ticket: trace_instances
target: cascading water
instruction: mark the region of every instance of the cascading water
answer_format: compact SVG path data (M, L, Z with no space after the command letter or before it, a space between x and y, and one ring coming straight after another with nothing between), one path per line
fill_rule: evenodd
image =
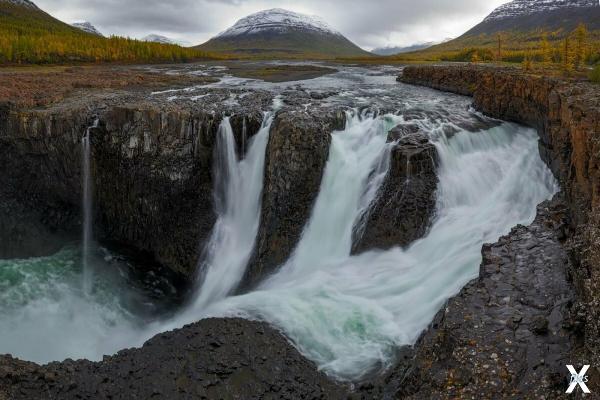
M350 257L352 231L361 219L362 207L373 200L364 193L374 193L380 174L373 173L375 166L384 158L387 128L404 122L398 117L350 119L346 130L334 133L330 154L319 195L301 241L290 260L255 292L226 299L210 307L206 314L263 319L281 328L305 356L313 360L325 371L341 379L357 380L374 371L392 364L396 346L414 343L446 300L477 275L482 244L496 240L518 223L531 223L535 215L536 205L551 196L557 189L553 177L538 155L537 136L533 130L506 123L486 131L475 133L460 130L452 135L447 134L448 124L416 121L428 132L438 151L440 160L437 216L428 235L405 250L398 248L387 251L373 251Z
M93 290L93 268L90 262L90 249L92 242L93 217L92 212L93 206L93 202L91 170L91 142L90 133L92 129L98 126L99 120L96 118L92 126L88 127L82 141L82 187L83 191L82 202L83 217L82 252L83 280L83 290L87 295Z
M215 196L216 212L218 216L205 252L205 256L200 268L202 282L194 302L194 308L202 308L231 294L239 285L252 252L259 226L266 150L271 126L276 110L274 105L274 111L265 113L262 125L258 133L252 137L245 158L237 154L234 134L228 117L224 118L217 134L215 173Z
M0 261L0 351L38 362L84 357L96 360L121 348L139 345L151 335L211 316L237 316L268 321L282 330L304 355L316 362L322 370L340 379L357 380L392 363L398 345L413 343L447 299L478 274L482 243L495 241L517 224L532 222L537 204L550 197L557 189L554 179L539 157L536 134L531 130L507 123L475 133L457 128L458 121L477 123L482 117L466 111L468 99L396 84L395 76L373 76L345 71L347 89L337 100L354 99L352 104L374 103L389 108L399 104L401 117L349 113L346 129L333 133L330 154L317 200L300 242L288 261L255 291L242 296L231 296L243 276L256 239L259 218L265 154L273 113L266 116L261 131L242 146L243 157L237 153L228 119L219 128L215 190L218 219L206 250L194 301L174 318L150 324L133 316L121 303L132 294L99 272L111 269L98 269L90 295L81 295L82 274L77 251L69 248L50 258ZM386 143L388 130L396 124L416 124L429 135L439 154L437 213L427 236L406 249L397 248L351 256L352 238L359 236L388 168L391 145ZM324 81L312 80L306 84L320 88ZM330 75L324 82L340 83Z

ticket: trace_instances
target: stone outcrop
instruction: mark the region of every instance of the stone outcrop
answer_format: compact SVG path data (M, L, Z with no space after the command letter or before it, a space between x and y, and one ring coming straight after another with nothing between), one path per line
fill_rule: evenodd
M388 134L388 142L395 142L394 147L391 151L389 172L371 209L363 230L356 233L353 251L357 253L374 248L381 249L388 249L395 246L406 246L425 235L430 224L436 207L436 192L438 180L436 172L437 152L434 145L430 143L427 135L419 131L417 126L408 125L395 128Z
M255 252L247 270L243 289L250 288L286 261L299 241L304 227L309 218L314 203L318 195L322 177L329 153L332 131L345 128L345 116L343 112L332 110L322 114L318 110L298 111L285 111L279 114L273 124L267 150L261 219Z
M600 195L600 174L598 166L600 162L600 142L597 135L600 130L600 87L589 83L527 75L513 68L497 68L470 66L417 66L405 68L400 81L473 96L475 108L494 117L526 124L538 129L540 139L540 153L560 182L568 209L567 244L570 258L569 277L573 282L577 295L576 309L579 317L579 330L589 355L588 364L596 365L600 364L600 304L598 300L600 293Z
M212 170L215 135L223 114L213 112L215 106L174 105L164 102L151 102L121 94L107 98L96 98L80 101L64 102L50 108L26 110L3 109L0 128L0 165L3 171L12 171L0 177L0 217L3 227L1 236L8 239L0 249L0 257L46 255L55 252L68 241L79 237L81 229L81 137L97 117L99 126L91 130L95 236L98 240L132 248L141 253L146 253L161 264L185 276L193 275L202 243L209 234L215 219L212 194ZM244 120L248 137L257 132L263 119L261 110L269 108L270 96L258 93L252 104L230 118L241 145ZM14 223L15 218L23 223ZM13 208L15 203L22 207Z
M376 398L402 398L413 399L436 398L495 398L494 393L500 398L562 398L568 384L565 364L589 361L584 358L573 358L578 316L574 304L575 293L568 280L569 258L563 243L568 221L567 208L559 197L539 205L537 219L528 227L518 226L496 243L484 246L479 278L470 283L437 314L430 329L424 333L414 348L414 353L382 380L382 385L366 393Z
M234 319L207 319L179 330L159 335L149 341L140 349L125 350L98 363L87 361L68 361L41 366L17 360L7 356L0 357L0 400L35 399L151 399L346 399L346 389L331 381L286 341L277 331L263 323Z

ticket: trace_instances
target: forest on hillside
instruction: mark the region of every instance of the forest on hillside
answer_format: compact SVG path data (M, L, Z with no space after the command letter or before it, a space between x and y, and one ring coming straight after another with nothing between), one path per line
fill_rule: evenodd
M213 59L219 57L209 53L195 49L172 45L141 41L122 37L113 37L107 38L87 33L64 23L39 10L34 10L7 3L0 3L0 63L9 64L53 64L83 62L97 63L104 62L182 62L203 59Z

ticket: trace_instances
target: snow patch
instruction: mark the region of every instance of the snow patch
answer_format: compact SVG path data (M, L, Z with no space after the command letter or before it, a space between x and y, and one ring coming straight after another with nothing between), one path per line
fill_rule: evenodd
M216 36L221 38L228 37L233 37L242 35L258 33L266 31L284 32L292 29L301 30L316 31L316 32L341 36L341 34L320 18L316 16L311 16L277 8L275 8L250 15L240 20L232 27Z
M599 7L600 3L599 0L515 0L499 7L490 14L484 21L490 21L506 19L535 13L551 11L559 9L589 7Z
M146 36L141 39L142 41L159 43L164 44L177 44L177 42L167 37L161 35L151 34Z
M0 0L0 2L5 2L21 6L33 9L38 9L38 8L33 2L26 0Z
M84 31L88 33L100 36L103 36L102 33L89 22L87 21L83 21L85 22L76 22L72 24L70 24L74 27Z

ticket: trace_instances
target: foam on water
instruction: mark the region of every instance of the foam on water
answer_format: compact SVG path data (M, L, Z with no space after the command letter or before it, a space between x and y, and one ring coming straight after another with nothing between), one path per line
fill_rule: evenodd
M219 130L215 190L218 220L201 264L200 282L192 302L174 318L152 323L133 317L122 304L123 292L115 293L114 282L97 275L91 296L82 295L80 258L67 251L47 259L0 261L0 350L27 359L42 362L70 357L96 359L125 347L137 346L156 333L176 328L209 316L237 316L268 321L282 330L301 352L328 373L340 379L355 380L393 364L396 346L413 343L445 302L478 273L483 243L493 242L516 225L532 222L538 204L558 191L555 181L538 154L537 136L533 130L507 123L496 125L487 120L479 132L469 132L459 127L480 124L483 117L467 110L467 99L388 83L401 110L399 116L349 112L345 130L332 133L331 149L318 196L300 242L288 261L254 291L237 297L231 295L242 279L257 236L265 157L272 114L267 115L261 131L250 140L245 158L237 154L231 127L226 118ZM427 132L439 155L437 213L427 236L408 247L351 255L352 239L360 229L388 171L391 146L387 141L388 131L397 124L417 124L422 131ZM363 95L377 88L382 82L368 83ZM387 76L362 76L361 80L388 80Z
M341 379L357 380L374 371L392 364L397 346L414 342L446 300L477 275L484 243L495 241L517 224L529 224L534 219L537 204L551 197L558 190L553 177L539 157L536 134L533 130L506 123L483 132L449 132L447 124L434 124L430 121L416 121L428 130L439 154L439 189L437 195L437 215L428 235L407 249L396 248L388 251L372 251L356 256L350 256L352 232L361 215L360 202L380 175L372 173L386 153L385 139L388 128L403 121L393 116L379 118L370 116L358 122L351 118L345 131L334 133L331 150L319 196L301 241L290 260L255 292L214 303L203 315L233 315L266 320L282 329L305 356L316 362L323 370Z

